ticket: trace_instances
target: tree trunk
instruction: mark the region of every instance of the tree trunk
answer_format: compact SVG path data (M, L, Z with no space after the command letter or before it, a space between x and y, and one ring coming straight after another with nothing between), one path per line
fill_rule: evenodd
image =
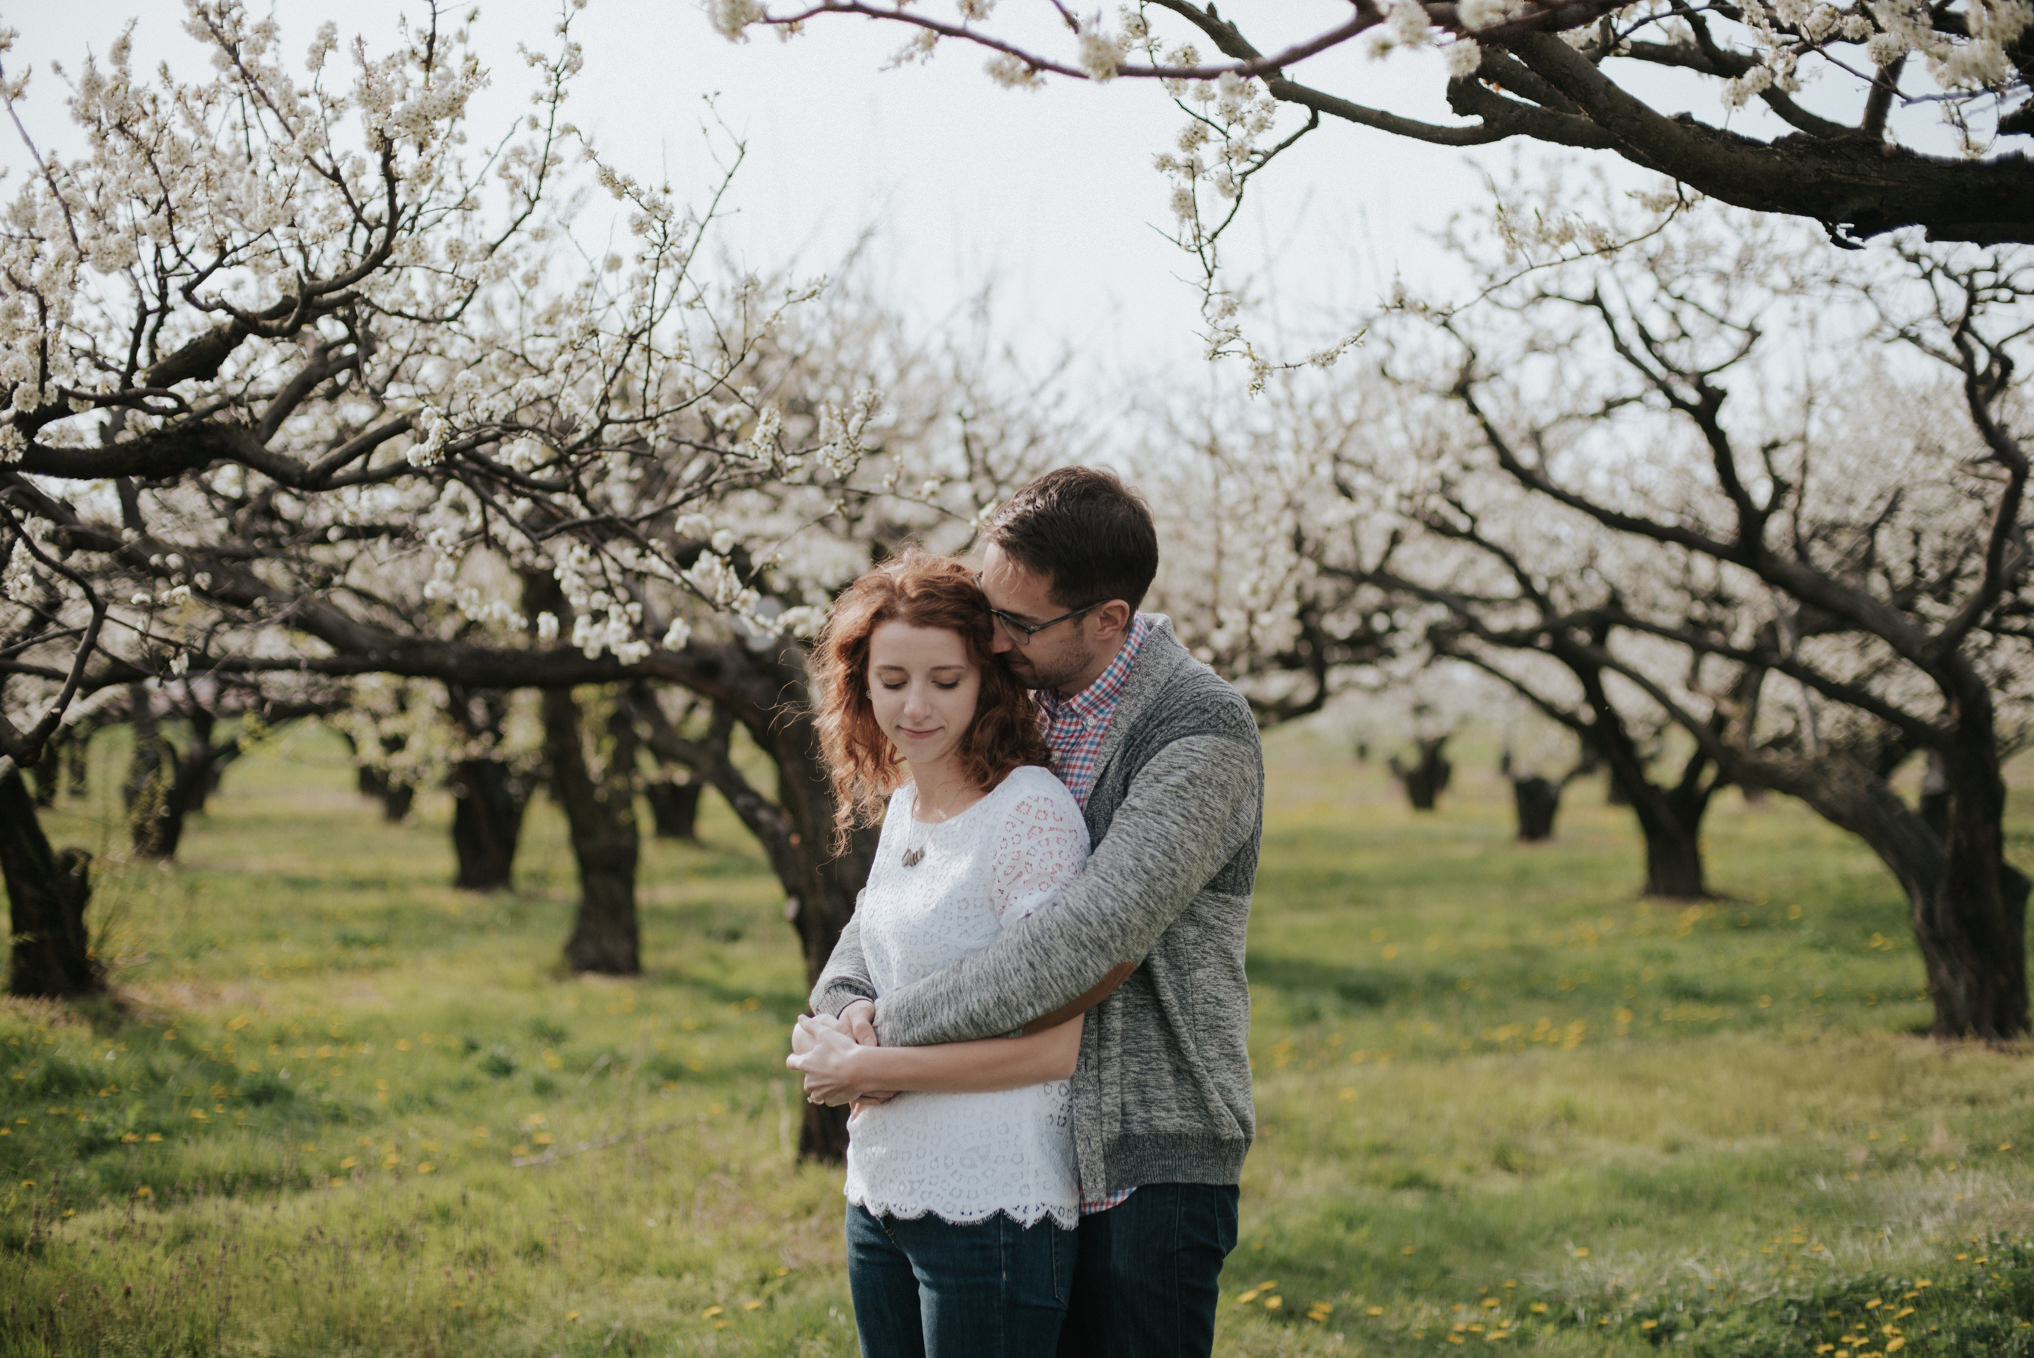
M132 688L130 707L134 744L124 791L132 850L138 858L164 861L173 859L181 838L186 800L179 783L182 764L177 747L161 732L150 704L150 695L138 685Z
M2003 824L2005 797L1989 695L1974 683L1951 691L1963 704L1953 717L1951 743L1939 748L1944 785L1946 834L1938 834L1918 810L1907 805L1883 775L1841 750L1795 764L1768 764L1759 769L1775 787L1803 799L1827 819L1862 838L1892 871L1904 889L1934 1011L1933 1034L1939 1038L2012 1039L2030 1031L2025 932L2029 880L2005 860Z
M399 823L406 819L412 807L416 790L414 784L394 779L386 768L367 764L359 764L356 769L357 788L360 794L379 803L386 823ZM400 737L383 737L384 754L399 753L406 742Z
M569 689L545 690L542 701L546 753L552 788L566 815L581 882L581 902L564 953L572 971L622 975L641 973L635 886L638 855L638 835L634 812L635 738L633 723L625 706L617 701L607 721L604 758L597 772L588 762L581 735L580 711Z
M210 797L218 791L225 767L239 757L241 749L237 736L222 743L212 741L218 719L212 711L193 703L188 716L192 731L191 745L178 769L177 790L183 804L183 815L201 814L206 810Z
M1408 768L1394 754L1388 762L1389 769L1400 780L1414 811L1431 811L1435 809L1439 795L1446 790L1452 776L1452 764L1444 755L1443 750L1450 736L1417 739L1418 759Z
M1910 916L1923 959L1935 1012L1934 1035L1946 1038L1971 1036L2000 1041L2029 1032L2025 923L2029 880L2004 860L2005 790L1987 712L1983 745L1967 739L1942 757L1948 801L1941 873L1935 880L1909 884Z
M1692 820L1669 809L1663 814L1649 814L1635 803L1646 852L1646 874L1643 894L1648 897L1672 899L1704 899L1709 897L1700 839L1699 814Z
M69 794L77 799L87 797L89 789L89 746L93 731L90 727L82 724L65 732L62 742L62 752Z
M1532 775L1512 779L1518 824L1518 839L1523 842L1543 842L1551 839L1562 792L1562 787L1546 777Z
M831 850L834 796L818 751L816 728L802 704L795 719L783 721L775 732L772 750L779 773L779 804L791 828L786 841L790 862L778 870L791 896L791 919L802 943L808 987L815 984L855 907L873 856L874 834L861 834L837 857ZM844 1160L848 1141L845 1109L806 1104L799 1149L801 1157L832 1163Z
M1670 899L1708 899L1700 825L1716 790L1729 780L1699 743L1684 764L1678 781L1670 788L1654 783L1651 777L1652 763L1607 695L1600 665L1570 646L1556 646L1556 653L1580 679L1593 719L1584 738L1586 746L1609 772L1610 804L1629 806L1639 823L1645 847L1646 867L1643 896Z
M1939 836L1948 835L1950 812L1950 790L1944 762L1938 751L1926 751L1926 765L1919 795L1917 809L1924 822Z
M18 772L11 768L0 774L0 866L9 898L12 941L8 981L9 993L23 997L66 998L105 991L104 970L91 954L84 914L90 895L89 854L71 847L54 854L39 824L34 801Z
M651 812L655 836L660 839L671 839L697 842L696 823L702 788L698 782L650 781L644 786L644 798Z
M1922 957L1935 1016L1931 1031L1938 1038L1976 1037L2000 1041L2029 1032L2029 1005L2025 960L2025 919L2029 888L2027 877L2001 863L1989 882L1957 865L1952 855L1950 868L1937 882L1909 888L1910 916Z
M1621 759L1610 758L1612 785L1622 790L1624 802L1638 821L1645 847L1645 881L1641 892L1645 897L1672 899L1709 899L1700 828L1716 785L1702 786L1701 774L1709 761L1698 752L1692 759L1680 783L1672 789L1657 786L1641 774L1635 781Z
M527 790L505 762L481 758L461 761L453 767L450 783L454 801L452 835L457 861L456 888L485 892L510 888L513 865L527 802Z

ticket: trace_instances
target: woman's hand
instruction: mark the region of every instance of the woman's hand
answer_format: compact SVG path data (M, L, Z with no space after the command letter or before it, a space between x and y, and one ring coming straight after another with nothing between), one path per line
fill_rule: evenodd
M859 1101L873 1092L862 1085L858 1053L865 1050L840 1021L824 1016L800 1017L792 1035L792 1053L786 1060L787 1066L804 1074L804 1089L810 1102L830 1106Z

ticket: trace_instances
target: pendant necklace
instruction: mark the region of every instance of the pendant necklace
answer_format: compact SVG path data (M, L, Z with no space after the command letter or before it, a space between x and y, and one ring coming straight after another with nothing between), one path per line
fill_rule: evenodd
M903 868L914 868L923 861L935 822L919 822L914 815L912 819L912 835L907 836L907 843L900 860ZM916 843L912 842L915 835Z
M900 861L904 868L914 868L924 861L932 834L937 826L952 818L944 815L937 821L920 821L915 813L916 807L914 803L914 813L911 818L910 827Z

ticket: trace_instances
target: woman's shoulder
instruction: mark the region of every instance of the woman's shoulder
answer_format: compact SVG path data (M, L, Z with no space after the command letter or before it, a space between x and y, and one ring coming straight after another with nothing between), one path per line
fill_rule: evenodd
M1086 823L1081 807L1065 784L1047 768L1028 764L1012 771L991 795L1000 803L998 821L1006 826L1014 823L1037 824L1059 824L1080 830L1082 838L1086 839Z
M1023 765L1011 770L991 795L1014 803L1037 798L1074 804L1073 795L1064 783L1048 768L1038 765Z

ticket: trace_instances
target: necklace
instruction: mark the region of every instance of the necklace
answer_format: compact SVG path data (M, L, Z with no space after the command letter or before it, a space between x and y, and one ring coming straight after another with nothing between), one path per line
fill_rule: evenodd
M918 821L914 816L911 822L911 831L907 836L906 846L900 858L902 866L908 869L918 866L924 859L935 823Z
M914 807L904 849L899 857L903 868L914 868L924 861L932 834L937 826L951 819L954 813L943 814L937 821L922 821L916 816Z

